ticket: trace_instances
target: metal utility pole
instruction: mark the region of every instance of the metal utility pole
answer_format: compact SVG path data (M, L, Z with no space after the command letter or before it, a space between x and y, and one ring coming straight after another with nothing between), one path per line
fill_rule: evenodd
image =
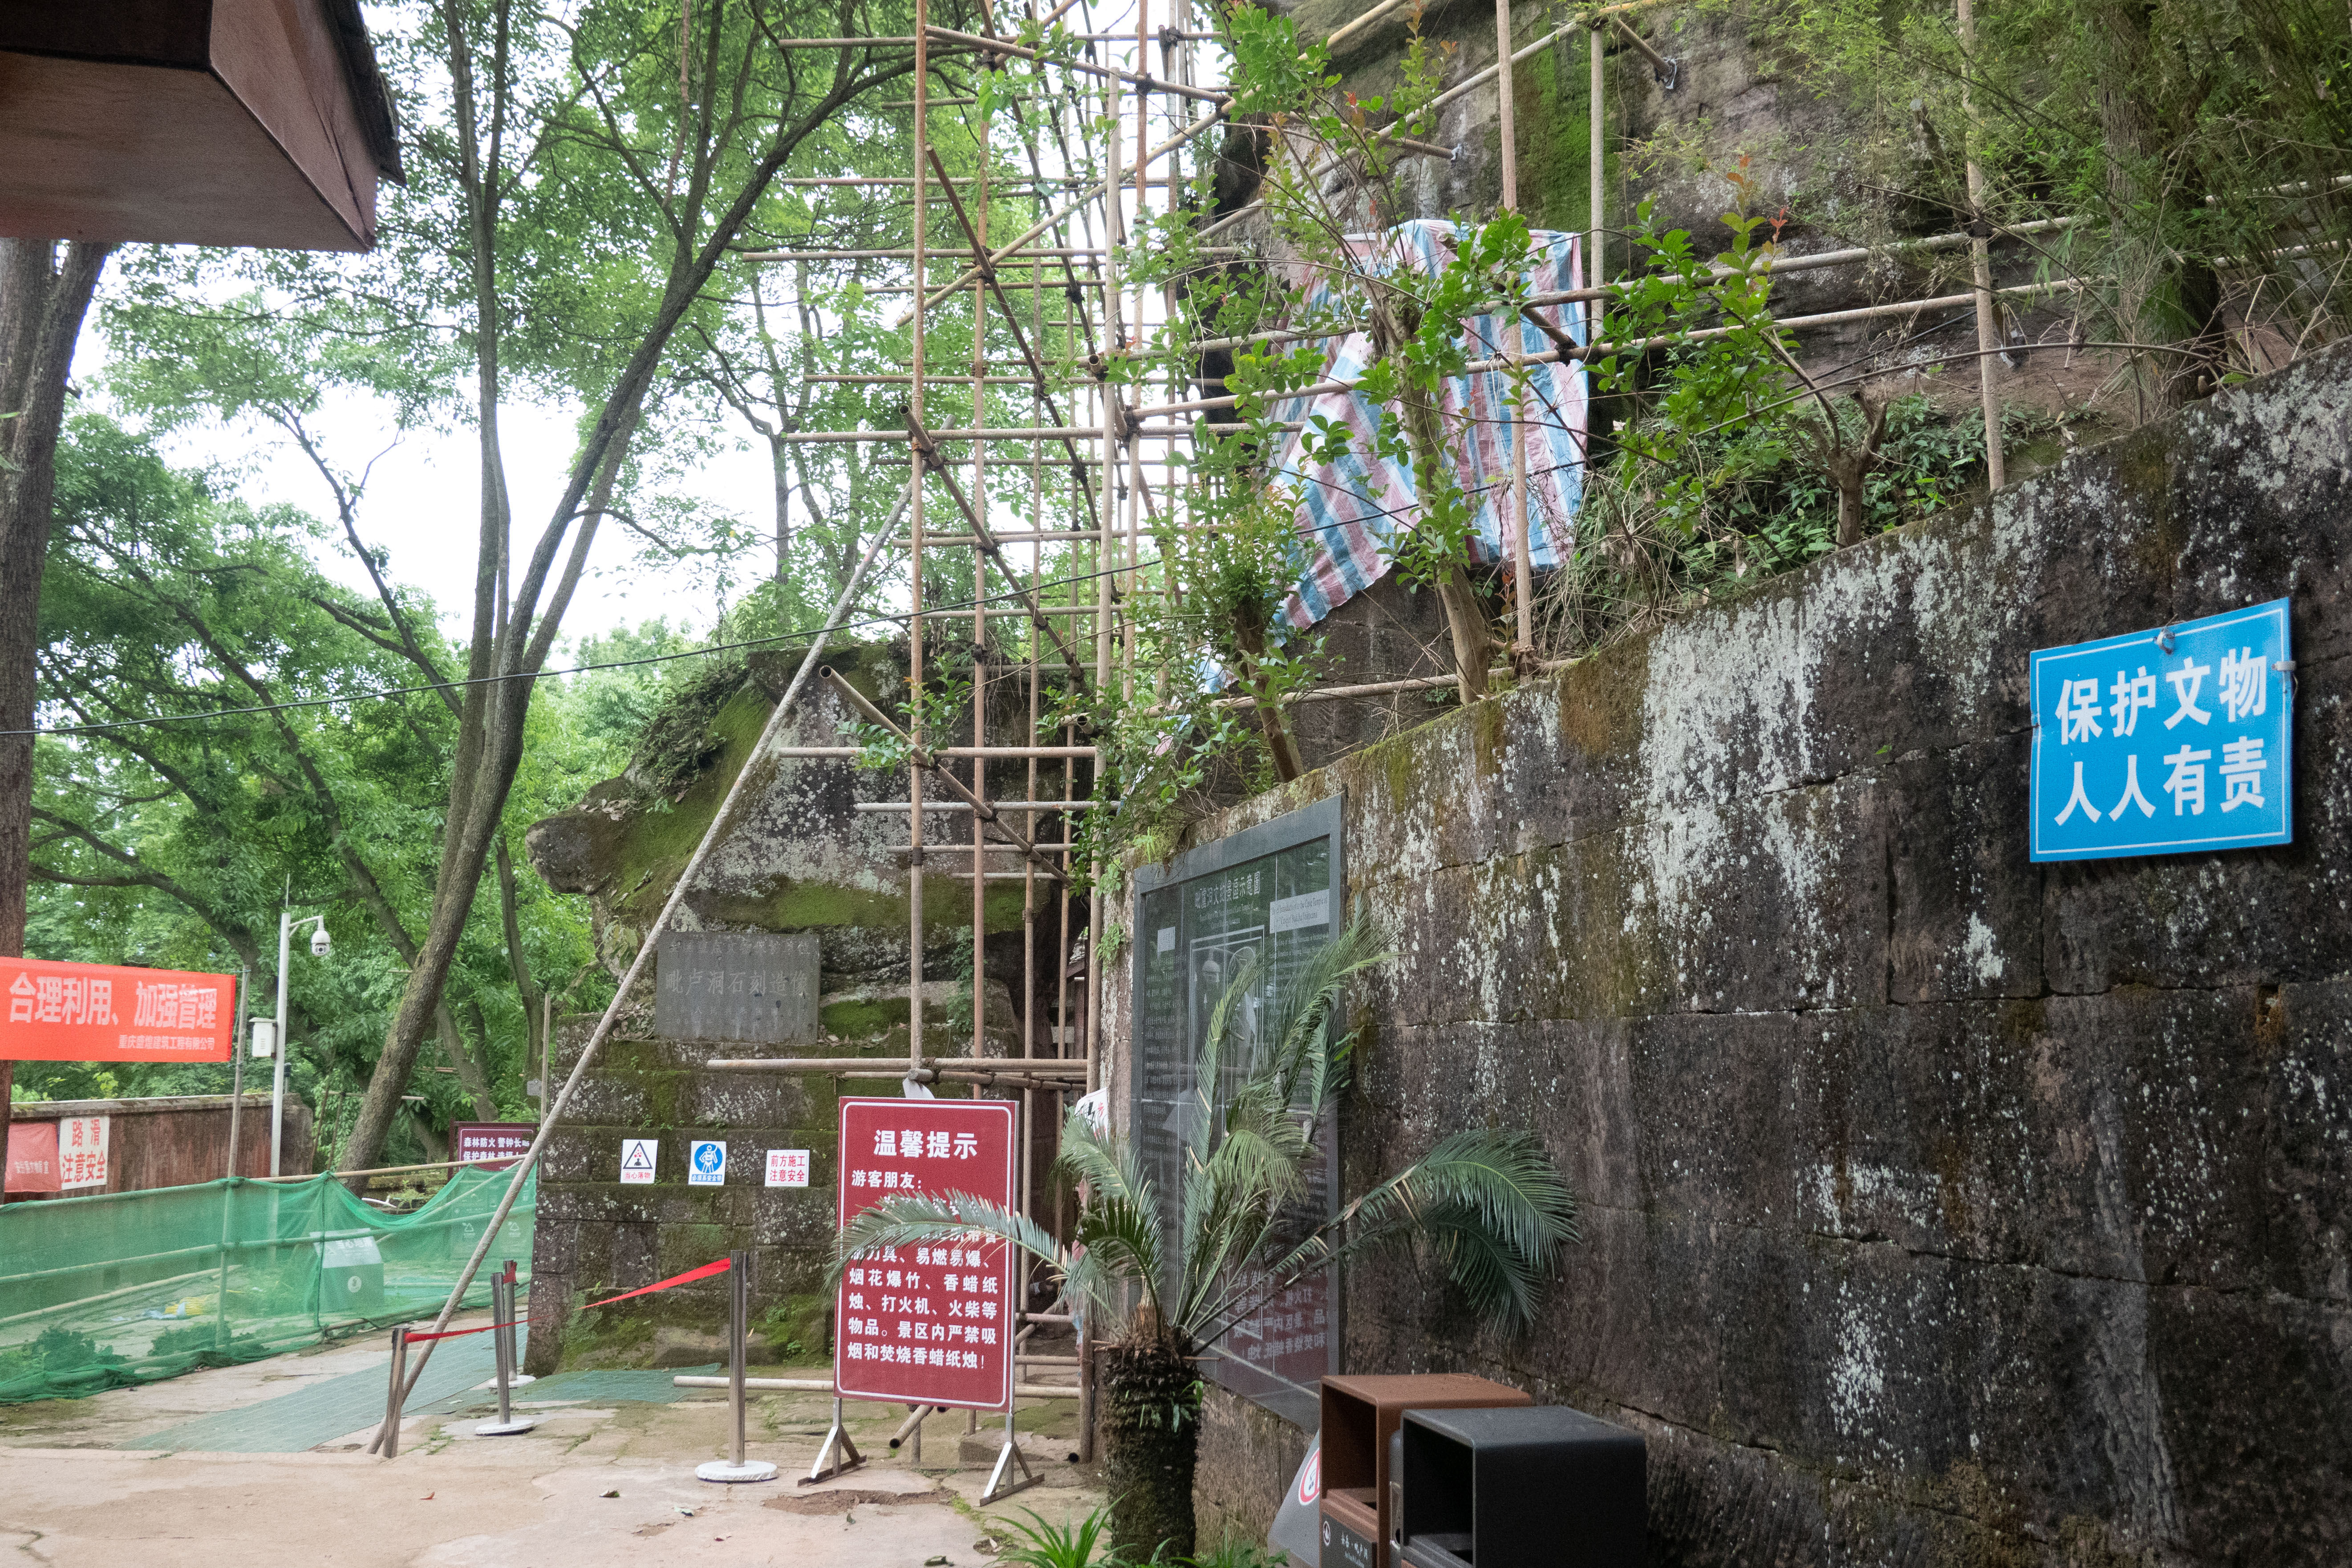
M283 1115L287 1072L288 974L292 933L299 926L316 926L310 944L313 956L322 960L331 955L331 941L322 915L304 917L298 921L289 909L282 909L278 947L276 1000L276 1037L273 1048L272 1093L270 1150L270 1173L273 1177L281 1174Z

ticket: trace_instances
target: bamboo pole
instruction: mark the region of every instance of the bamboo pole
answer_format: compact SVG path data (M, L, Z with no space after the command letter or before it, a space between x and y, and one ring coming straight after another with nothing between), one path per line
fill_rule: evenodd
M1961 91L1969 149L1965 170L1970 213L1969 227L1980 399L1984 420L1989 488L1996 491L2005 486L2005 461L1996 377L1998 370L1997 351L2000 346L1996 300L1992 286L1989 230L1985 215L1985 179L1975 152L1978 138L1971 88L1965 75ZM1971 0L1956 0L1960 37L1968 70L1974 70L1976 37Z

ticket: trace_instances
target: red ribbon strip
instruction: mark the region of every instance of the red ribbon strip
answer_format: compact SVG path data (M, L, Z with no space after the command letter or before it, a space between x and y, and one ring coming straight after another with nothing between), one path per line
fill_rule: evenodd
M650 1285L583 1304L583 1310L658 1291L729 1271L732 1260L724 1258ZM470 1335L497 1329L517 1326L551 1314L530 1315L506 1322L498 1322L436 1333L408 1333L404 1339L410 1344Z

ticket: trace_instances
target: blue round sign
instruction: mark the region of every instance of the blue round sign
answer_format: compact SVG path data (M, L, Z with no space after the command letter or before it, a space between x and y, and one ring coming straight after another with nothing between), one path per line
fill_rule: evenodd
M692 1158L696 1170L706 1174L715 1173L722 1168L724 1161L721 1146L714 1142L696 1144Z

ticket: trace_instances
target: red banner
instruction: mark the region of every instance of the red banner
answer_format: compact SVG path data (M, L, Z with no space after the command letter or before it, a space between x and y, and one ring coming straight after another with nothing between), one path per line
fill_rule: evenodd
M528 1151L538 1130L536 1123L458 1123L453 1124L452 1159L466 1162L479 1162L486 1170L506 1170Z
M881 1249L847 1268L836 1300L835 1389L845 1397L986 1409L1008 1408L1013 1384L1012 1350L1017 1324L1011 1248L974 1235L924 1247ZM841 1225L883 1198L900 1194L937 1196L966 1193L1009 1209L1013 1206L1015 1107L1007 1101L843 1098L840 1101L836 1209Z
M5 1152L5 1189L9 1194L58 1193L61 1188L58 1157L58 1123L55 1121L15 1121L8 1124Z
M0 1022L0 1058L25 1060L119 1061L229 1061L235 1044L236 976L0 957L0 994L7 1001L4 1022Z

